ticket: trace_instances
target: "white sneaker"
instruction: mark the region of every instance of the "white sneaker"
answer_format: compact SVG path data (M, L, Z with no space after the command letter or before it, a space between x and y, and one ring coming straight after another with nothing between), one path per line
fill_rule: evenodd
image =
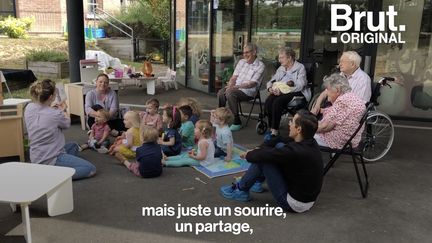
M119 132L117 130L113 129L110 131L110 135L114 137L115 137L119 136Z
M102 146L98 149L96 149L98 153L102 153L103 154L108 153L108 149L106 147Z

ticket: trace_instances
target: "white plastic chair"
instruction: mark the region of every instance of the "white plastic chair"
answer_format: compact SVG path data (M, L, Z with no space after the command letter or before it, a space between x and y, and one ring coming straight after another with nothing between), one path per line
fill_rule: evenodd
M162 82L165 88L165 90L168 90L171 86L177 90L178 88L176 80L176 71L174 71L169 68L168 68L166 73L165 76L159 77L157 78L158 82Z
M98 69L98 60L94 59L83 59L85 60L80 60L80 72L81 82L89 83L93 83L93 82L99 74L100 72Z

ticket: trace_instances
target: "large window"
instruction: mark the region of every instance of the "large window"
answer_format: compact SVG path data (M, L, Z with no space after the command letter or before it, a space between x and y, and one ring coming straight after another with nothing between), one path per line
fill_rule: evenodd
M240 57L240 54L243 46L247 40L247 33L249 6L249 0L237 0L231 1L225 0L223 1L219 1L218 5L214 5L213 17L214 21L213 34L213 59L212 64L214 64L213 71L214 69L214 91L216 92L224 86L232 75L236 64Z
M11 16L16 17L15 6L15 0L0 0L0 16Z
M187 36L188 40L188 63L187 67L188 77L187 85L192 88L206 92L210 91L209 90L210 62L210 19L211 13L209 0L192 0L188 1L188 32Z
M391 115L407 117L424 118L432 119L432 0L418 1L407 1L383 0L383 9L387 9L389 5L394 5L398 14L395 18L395 22L396 26L402 24L406 25L406 31L401 35L406 43L397 45L391 44L378 44L378 50L375 71L375 75L376 79L382 76L393 76L397 78L398 83L392 85L392 88L383 88L380 97L380 104L379 108Z
M97 0L87 0L87 13L86 18L89 19L95 19L96 17L96 8L98 7Z
M278 49L283 46L288 46L294 49L299 57L302 28L303 4L303 0L294 1L272 0L254 0L252 19L252 41L258 45L259 51L258 55L261 57L266 65L266 70L267 74L264 78L268 78L268 75L272 74L279 63L277 58L278 54Z
M175 57L176 62L177 80L185 86L185 78L186 56L186 0L176 0L175 3L176 10L175 17L176 15L175 28L175 41L176 59Z

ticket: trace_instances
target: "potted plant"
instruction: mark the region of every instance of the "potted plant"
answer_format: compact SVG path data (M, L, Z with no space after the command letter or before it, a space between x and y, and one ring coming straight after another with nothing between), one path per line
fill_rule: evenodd
M60 79L69 77L69 65L67 53L63 52L54 50L32 50L26 54L26 67L34 72L36 76L39 76L49 78L60 78Z

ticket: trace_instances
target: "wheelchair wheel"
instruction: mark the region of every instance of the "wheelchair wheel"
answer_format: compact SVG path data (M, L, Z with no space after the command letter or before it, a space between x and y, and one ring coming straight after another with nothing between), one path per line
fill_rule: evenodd
M363 134L363 142L364 147L363 152L364 160L371 162L376 161L380 159L385 156L390 149L392 145L394 137L394 126L389 116L385 114L378 111L373 111L368 115L365 126L365 130Z
M267 123L265 121L261 120L260 122L259 120L256 126L256 132L260 135L262 135L267 131L268 127Z

